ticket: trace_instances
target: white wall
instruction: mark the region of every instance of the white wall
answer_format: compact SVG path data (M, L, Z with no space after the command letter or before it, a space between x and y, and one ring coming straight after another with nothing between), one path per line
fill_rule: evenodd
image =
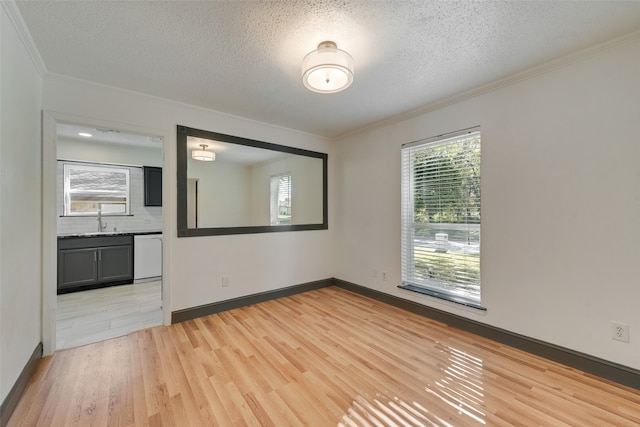
M270 180L273 175L289 172L291 176L291 190L292 224L321 224L323 220L322 202L323 198L322 186L323 178L323 159L294 155L289 155L275 160L257 163L251 166L251 199L253 218L253 223L257 225L270 225L270 203L271 197Z
M143 170L140 166L162 166L162 145L158 143L156 147L152 148L112 143L106 143L88 140L76 140L57 136L56 141L57 155L58 159L71 160L86 162L111 163L125 167L130 171L130 215L124 216L104 216L105 231L110 231L131 232L154 231L162 230L162 207L144 205L144 175ZM96 217L64 217L64 180L63 167L64 161L58 161L57 168L56 194L57 214L57 234L61 235L93 232L97 231Z
M251 225L249 211L249 195L250 187L248 167L242 164L227 163L219 161L210 162L193 160L188 156L187 178L198 179L198 228L218 227L245 226Z
M147 166L162 167L163 161L162 144L157 143L158 147L153 148L113 143L109 143L87 140L76 140L59 136L57 139L57 155L58 159L69 160L77 160L128 165Z
M335 188L336 274L338 278L637 369L640 367L640 298L637 264L640 259L640 83L640 40L483 95L408 120L343 138L336 144L334 180L341 184ZM400 144L480 124L482 133L482 303L487 309L486 313L397 289L401 282L400 255ZM630 324L631 340L629 344L611 340L610 324L612 320ZM372 270L388 271L388 281L373 277Z
M41 178L40 168L41 152L40 134L41 80L38 72L20 39L3 5L0 9L0 235L0 402L5 399L41 339Z
M107 232L115 231L124 232L145 232L162 230L162 206L144 206L144 173L142 167L119 166L129 170L130 188L129 202L130 214L121 216L104 214L102 220L103 230ZM57 214L56 219L58 236L74 234L98 232L97 216L64 216L64 164L79 164L73 162L57 161L56 198Z
M171 291L171 311L307 282L333 277L333 265L327 254L331 253L331 234L329 230L205 237L177 238L176 215L176 124L327 153L331 157L332 144L323 138L216 112L104 86L53 75L48 75L43 82L43 109L65 115L81 116L149 130L154 134L166 135L164 143L164 182L166 189L164 200L165 276ZM221 288L221 275L229 276L229 287ZM272 251L277 246L281 251Z
M226 163L222 161L206 162L188 159L187 178L198 179L198 228L215 227L265 226L270 224L270 177L276 173L291 172L293 184L292 188L293 224L318 224L323 222L322 199L322 159L291 155L276 159L248 165L239 163Z

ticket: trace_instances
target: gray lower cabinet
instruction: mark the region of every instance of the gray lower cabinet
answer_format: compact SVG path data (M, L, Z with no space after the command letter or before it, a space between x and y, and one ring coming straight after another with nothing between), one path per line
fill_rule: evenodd
M125 246L116 246L99 248L98 251L98 281L103 282L117 281L124 280L128 280L133 278L133 245L127 245Z
M89 248L85 249L79 249L59 250L58 255L58 289L72 288L90 285L98 284L98 275L97 248Z
M108 237L79 237L59 239L58 244L58 293L70 292L76 290L86 289L121 283L130 283L133 279L133 236L110 236Z

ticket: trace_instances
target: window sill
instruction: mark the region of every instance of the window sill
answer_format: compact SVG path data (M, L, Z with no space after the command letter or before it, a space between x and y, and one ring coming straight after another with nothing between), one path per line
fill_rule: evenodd
M478 304L480 303L475 303L460 297L453 296L427 289L413 285L408 284L398 285L398 288L433 297L452 302L472 308L477 309L482 311L486 311L488 309Z

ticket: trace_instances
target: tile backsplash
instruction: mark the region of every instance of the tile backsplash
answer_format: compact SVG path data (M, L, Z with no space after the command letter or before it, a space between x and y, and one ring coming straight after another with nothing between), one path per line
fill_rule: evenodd
M118 166L130 169L130 216L115 216L103 215L103 223L107 225L103 231L107 232L117 231L122 232L162 231L162 207L152 206L144 206L144 184L143 169L140 167ZM57 235L64 235L98 232L97 220L96 216L84 217L64 217L64 178L63 167L64 163L76 163L65 161L57 161Z

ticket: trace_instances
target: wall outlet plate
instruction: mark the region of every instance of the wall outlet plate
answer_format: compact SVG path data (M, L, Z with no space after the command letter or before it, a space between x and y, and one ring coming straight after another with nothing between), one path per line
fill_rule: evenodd
M629 332L629 325L617 322L611 322L611 327L612 339L628 343L630 341Z

